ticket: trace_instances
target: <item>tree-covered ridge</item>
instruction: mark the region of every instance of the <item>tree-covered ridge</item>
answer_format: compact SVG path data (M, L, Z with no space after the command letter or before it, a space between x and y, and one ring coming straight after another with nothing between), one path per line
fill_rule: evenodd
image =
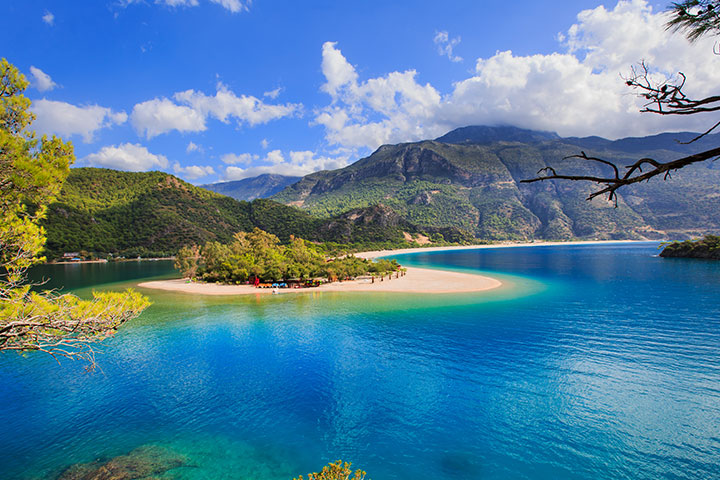
M168 174L160 172L136 173L94 168L78 168L72 170L56 202L50 206L47 218L43 221L48 237L46 252L50 259L59 257L65 252L94 252L99 255L113 254L125 256L172 256L184 245L203 244L209 241L230 242L237 231L249 231L258 227L277 236L285 243L293 235L315 241L337 243L339 249L401 247L414 246L406 239L406 234L426 236L439 243L471 240L471 236L455 228L419 228L399 216L388 206L375 206L354 210L331 218L321 219L297 208L264 199L248 202L240 201L196 187Z
M375 261L359 258L352 255L345 255L328 258L328 252L324 245L317 245L306 241L298 237L291 236L287 244L283 245L277 236L256 228L249 232L237 232L230 243L208 242L201 248L196 245L182 248L176 258L176 266L186 278L199 278L204 281L225 283L274 282L292 280L310 280L320 277L329 281L350 279L367 274L382 276L398 271L400 267L394 260L379 260Z
M707 235L703 238L694 240L688 240L680 242L674 242L666 245L660 255L662 257L685 258L692 258L720 260L720 236L714 235Z
M342 169L311 174L272 198L302 208L311 214L326 217L380 203L391 208L404 219L421 227L456 227L486 240L569 239L573 238L606 239L688 237L710 232L720 227L720 199L715 192L720 179L720 168L711 163L694 165L676 174L671 183L658 180L629 187L620 195L617 209L605 199L584 201L593 186L575 182L548 181L522 185L521 180L535 177L538 171L548 166L577 174L600 176L607 167L564 158L578 153L586 144L588 154L596 153L619 165L624 165L645 154L661 160L673 158L678 153L691 153L715 138L708 138L697 144L683 145L675 141L691 139L693 134L666 134L639 139L606 140L595 137L563 139L551 134L504 127L468 127L440 138L461 142L454 144L432 141L383 146L370 156Z

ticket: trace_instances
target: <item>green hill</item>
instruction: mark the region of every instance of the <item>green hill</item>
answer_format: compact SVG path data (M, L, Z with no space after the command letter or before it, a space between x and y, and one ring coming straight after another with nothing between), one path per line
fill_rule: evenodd
M273 197L277 201L299 207L315 216L328 217L354 209L382 203L416 226L453 227L465 230L482 239L567 239L684 238L718 230L720 226L720 196L716 193L720 180L720 169L712 163L694 165L674 174L672 181L663 182L659 179L621 191L618 209L601 197L588 203L585 199L595 186L584 182L552 181L523 185L520 180L531 178L542 168L550 166L567 173L601 175L605 167L564 157L578 153L588 145L587 153L611 160L623 167L644 155L663 161L704 146L685 146L668 139L674 135L684 138L692 134L669 134L641 139L627 139L613 142L595 137L587 139L563 139L553 134L534 132L508 127L467 127L448 134L440 139L459 143L432 141L383 146L370 156L342 169L312 173Z
M51 260L67 252L82 251L119 254L126 256L161 256L174 254L184 245L203 244L210 239L228 243L237 231L249 231L257 227L276 235L285 242L291 234L310 240L344 243L403 243L407 238L404 232L446 236L450 238L467 238L454 229L418 229L386 208L374 206L325 219L316 218L304 211L269 200L240 201L196 187L169 174L158 172L136 173L94 168L74 168L71 172L56 203L52 204L44 223L47 233L46 254Z

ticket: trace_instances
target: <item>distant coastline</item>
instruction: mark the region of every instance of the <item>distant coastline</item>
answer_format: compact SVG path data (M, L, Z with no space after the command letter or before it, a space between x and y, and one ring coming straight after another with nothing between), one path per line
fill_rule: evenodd
M421 252L429 252L459 250L486 249L520 247L570 246L575 245L591 245L606 244L629 243L645 243L649 240L590 240L588 241L570 241L566 242L562 241L516 242L518 243L507 242L494 244L474 245L443 246L439 247L420 247L400 249L382 250L362 252L356 253L355 255L362 258L371 259L389 256Z
M153 261L170 260L174 260L176 257L154 257L152 258L128 258L108 260L106 259L82 260L74 261L56 261L46 262L47 265L56 265L79 264L85 264L108 263L122 262L141 261Z

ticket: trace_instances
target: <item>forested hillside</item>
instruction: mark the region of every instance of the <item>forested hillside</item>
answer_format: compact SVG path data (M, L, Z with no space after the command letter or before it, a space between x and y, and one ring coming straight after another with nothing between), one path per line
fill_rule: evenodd
M284 242L292 235L314 240L344 243L401 245L407 242L407 235L431 235L441 241L444 233L449 239L467 239L466 235L454 229L419 229L387 209L375 206L324 219L315 218L306 212L270 200L240 201L196 187L173 176L162 172L135 173L93 168L72 169L57 201L50 208L44 223L47 233L46 255L51 259L68 252L88 251L103 254L111 253L127 256L161 256L175 254L182 246L212 241L229 242L237 231L251 231L255 226L276 235Z

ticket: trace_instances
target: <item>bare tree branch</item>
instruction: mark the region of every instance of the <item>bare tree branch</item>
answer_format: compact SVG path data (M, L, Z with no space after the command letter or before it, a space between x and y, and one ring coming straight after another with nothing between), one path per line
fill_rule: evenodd
M617 197L616 192L620 187L648 180L664 173L664 179L668 179L671 173L693 163L720 157L720 147L714 149L684 157L673 161L662 163L649 158L642 158L632 165L626 166L626 173L621 178L617 167L609 161L587 156L583 151L581 155L574 155L564 158L579 158L591 161L595 161L612 166L615 175L611 177L601 177L582 175L560 175L551 167L546 167L538 171L538 177L531 179L520 180L521 183L530 183L548 180L588 181L604 185L601 189L590 194L586 199L589 200L607 193L610 201L614 201L617 208ZM652 169L643 173L642 168L645 164L652 165ZM541 175L546 172L550 172L550 175ZM632 175L638 171L640 174Z

